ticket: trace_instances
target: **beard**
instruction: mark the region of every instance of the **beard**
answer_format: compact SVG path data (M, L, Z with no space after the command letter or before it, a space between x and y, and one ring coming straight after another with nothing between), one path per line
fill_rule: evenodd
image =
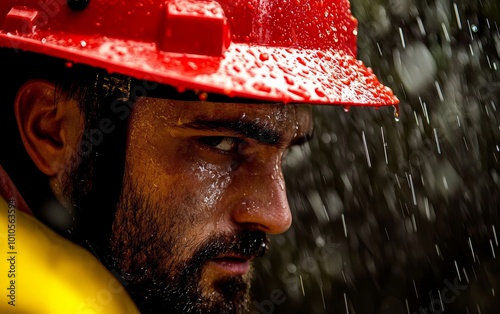
M209 236L200 243L193 243L185 238L185 230L202 226L203 222L197 216L199 212L193 201L175 202L182 205L171 213L171 208L166 208L161 204L139 194L137 186L129 178L124 181L124 188L113 226L111 245L113 265L121 271L127 281L124 286L142 313L241 313L248 310L250 298L251 269L248 274L236 276L221 276L210 281L203 278L204 269L208 262L222 256L235 256L251 259L261 256L265 253L268 241L266 234L261 231L240 230L229 233L217 233ZM181 256L190 256L187 259Z
M124 126L120 132L115 131L107 141L121 143L122 149L102 144L99 148L99 159L97 153L87 154L80 153L73 156L72 167L64 171L63 188L71 203L74 226L68 229L70 239L86 248L99 259L104 266L117 276L142 313L241 313L247 309L250 301L251 270L248 274L237 276L223 276L210 280L204 280L204 269L211 260L224 255L254 258L263 255L267 249L268 238L264 232L244 230L222 233L215 231L209 236L197 242L186 236L186 230L204 227L209 216L199 213L204 195L180 197L171 193L160 199L156 193L155 198L142 192L148 183L139 183L126 174L124 160L117 160L118 151L122 151L125 157L124 141L114 139L126 131Z

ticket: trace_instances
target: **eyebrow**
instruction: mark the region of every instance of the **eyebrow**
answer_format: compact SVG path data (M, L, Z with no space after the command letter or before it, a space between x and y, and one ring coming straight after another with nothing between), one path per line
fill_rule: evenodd
M231 120L196 120L182 125L183 128L189 128L201 130L212 130L224 132L229 132L241 135L258 141L263 144L269 145L280 146L284 145L284 139L282 134L271 128L257 121L249 121L239 120L235 121ZM308 133L296 137L292 140L291 145L299 145L308 141L313 135Z

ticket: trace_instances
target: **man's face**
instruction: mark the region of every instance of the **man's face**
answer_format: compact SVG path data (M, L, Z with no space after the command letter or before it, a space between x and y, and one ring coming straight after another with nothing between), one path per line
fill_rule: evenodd
M127 141L124 186L113 225L112 251L122 272L129 274L128 290L142 312L219 313L240 312L247 307L252 259L263 254L267 245L267 235L285 232L291 224L291 216L287 201L282 170L282 160L288 147L310 136L312 125L311 112L309 106L215 103L179 101L151 98L140 98L130 116Z

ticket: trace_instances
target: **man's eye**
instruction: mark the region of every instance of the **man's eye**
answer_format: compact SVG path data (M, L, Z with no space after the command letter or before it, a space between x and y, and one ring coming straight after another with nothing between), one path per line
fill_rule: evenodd
M200 139L202 143L224 152L228 152L232 150L237 144L237 139L232 137L221 137L215 136L213 137L205 137Z

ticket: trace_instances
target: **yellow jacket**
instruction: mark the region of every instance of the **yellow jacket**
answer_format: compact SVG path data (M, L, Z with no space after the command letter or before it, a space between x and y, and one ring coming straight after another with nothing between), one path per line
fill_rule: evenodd
M16 209L16 198L6 199L0 194L0 313L45 314L69 314L73 313L90 314L98 313L113 314L139 313L136 307L123 286L93 255L79 246L60 236L28 213Z

